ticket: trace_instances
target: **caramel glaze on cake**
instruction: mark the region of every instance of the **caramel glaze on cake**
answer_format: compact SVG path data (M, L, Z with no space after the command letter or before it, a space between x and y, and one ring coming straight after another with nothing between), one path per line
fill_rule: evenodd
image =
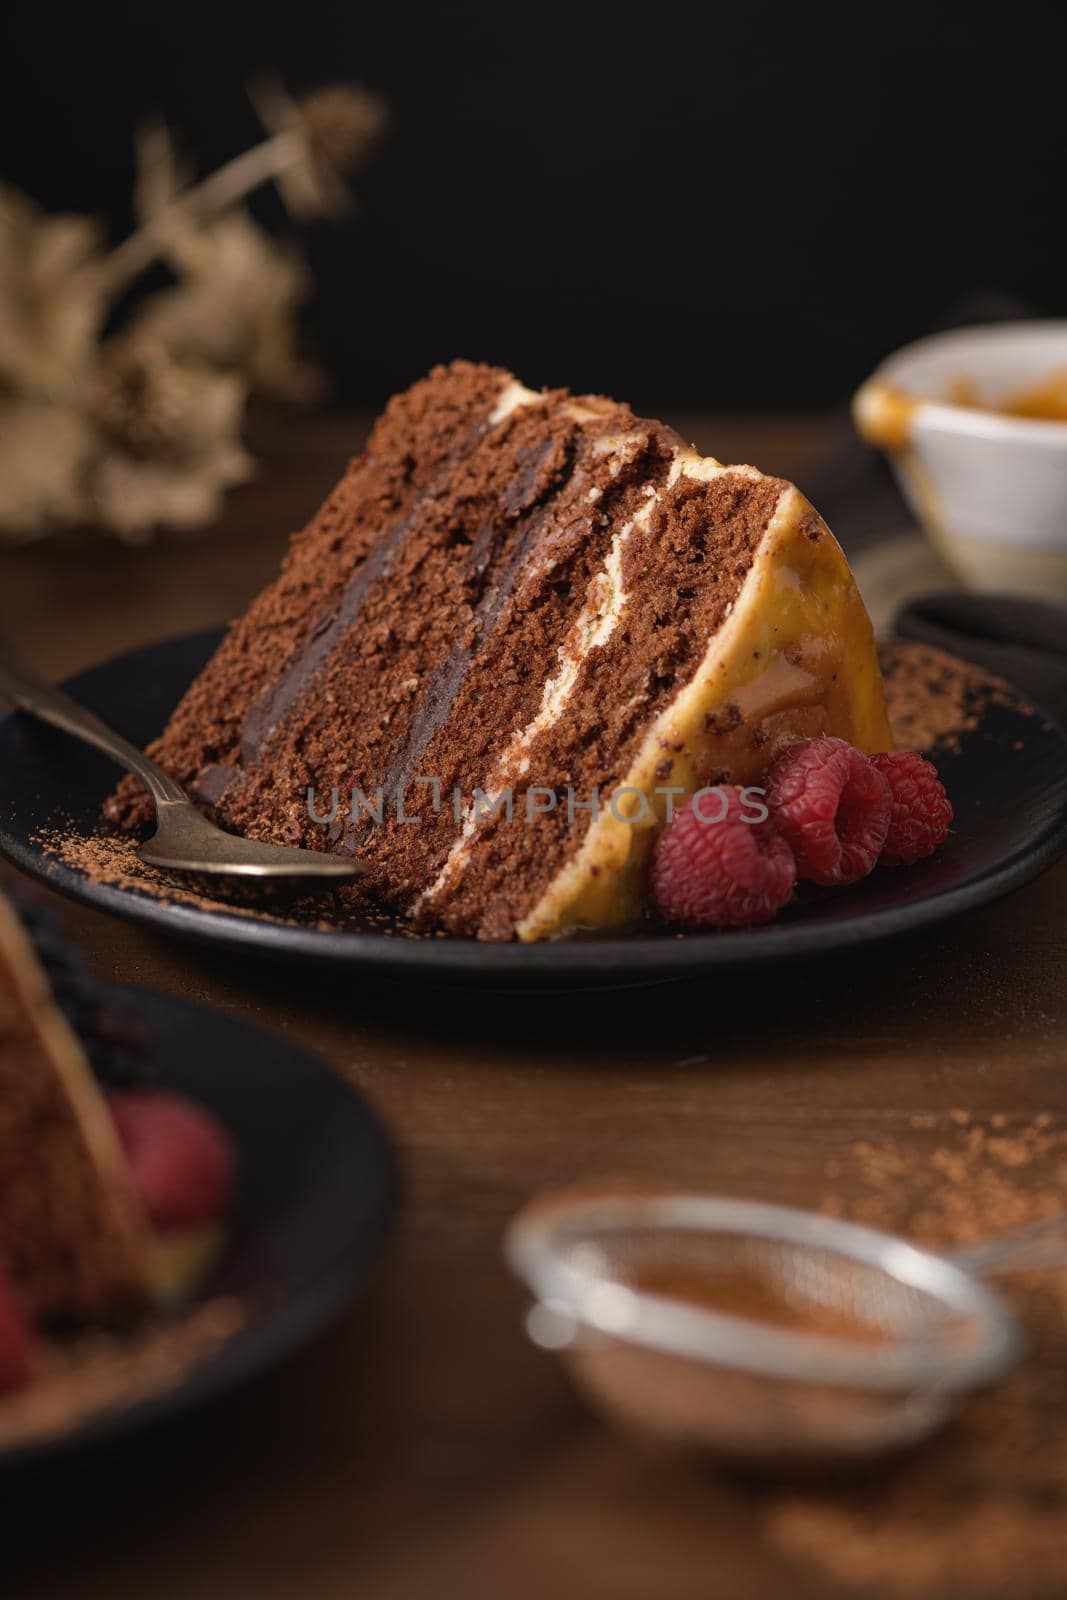
M254 602L186 696L152 752L227 829L283 843L361 852L384 899L427 926L488 938L545 938L574 927L624 925L640 914L648 853L669 802L657 789L692 790L714 781L754 782L784 743L818 732L835 732L869 750L891 745L868 619L838 545L804 498L786 481L697 456L669 429L607 399L527 390L503 370L453 362L391 401L367 445L310 526L295 539L279 580ZM148 819L147 799L131 781L109 805L109 816L130 825ZM347 815L353 788L373 802L380 786L386 800L383 819ZM514 819L474 806L474 791L514 794ZM342 814L327 827L309 816L308 788L323 812L338 788ZM539 791L530 821L526 791ZM586 808L597 790L599 816Z

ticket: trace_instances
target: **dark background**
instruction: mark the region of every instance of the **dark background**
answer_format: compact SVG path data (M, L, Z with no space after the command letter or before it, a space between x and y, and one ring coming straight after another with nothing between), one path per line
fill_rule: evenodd
M319 288L307 324L341 402L376 404L436 360L459 354L507 363L529 381L617 392L640 406L824 406L842 399L887 350L993 293L1041 314L1067 310L1062 249L1065 161L1061 4L836 3L662 4L479 0L448 4L299 0L284 7L103 2L72 7L7 0L0 26L0 173L54 207L105 209L117 238L128 224L131 131L139 113L163 111L202 170L220 163L258 137L243 83L255 70L276 65L296 90L337 77L359 77L389 97L395 122L387 143L358 181L361 206L350 219L304 230ZM257 205L264 221L288 227L273 195Z

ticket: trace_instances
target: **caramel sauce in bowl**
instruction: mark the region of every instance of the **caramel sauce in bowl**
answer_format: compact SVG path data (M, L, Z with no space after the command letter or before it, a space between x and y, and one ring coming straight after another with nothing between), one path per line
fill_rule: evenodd
M890 356L853 397L853 418L862 438L886 452L906 497L942 559L967 587L1067 599L1067 321L1014 323L956 330L919 341Z

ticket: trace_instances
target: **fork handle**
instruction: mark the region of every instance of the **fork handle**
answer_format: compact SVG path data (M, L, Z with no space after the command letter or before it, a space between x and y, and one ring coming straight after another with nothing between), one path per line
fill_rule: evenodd
M61 690L48 686L17 660L4 640L0 637L0 692L20 709L97 748L142 781L158 805L177 802L190 803L184 791L169 774L123 737L115 732L93 713L78 704Z

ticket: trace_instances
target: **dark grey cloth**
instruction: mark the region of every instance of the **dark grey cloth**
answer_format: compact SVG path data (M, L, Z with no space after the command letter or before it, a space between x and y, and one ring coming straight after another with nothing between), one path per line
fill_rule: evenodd
M925 642L979 665L1009 680L1067 728L1067 610L1039 602L1004 596L953 592L935 592L907 603L896 616L894 631L900 636Z

